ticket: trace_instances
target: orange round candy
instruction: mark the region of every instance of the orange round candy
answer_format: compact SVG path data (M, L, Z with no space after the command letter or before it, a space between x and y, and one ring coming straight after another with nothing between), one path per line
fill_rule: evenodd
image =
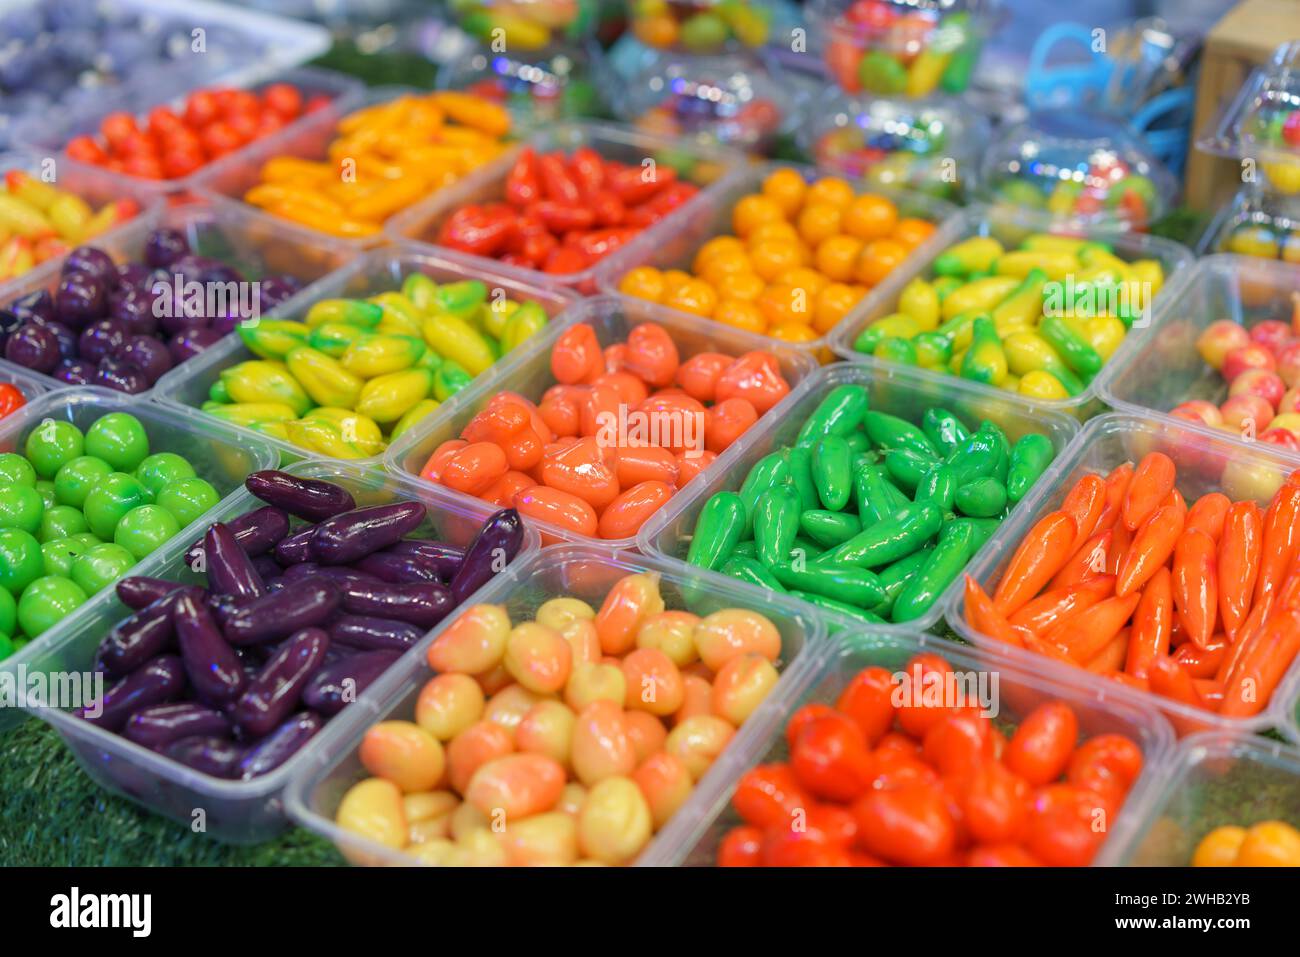
M765 281L771 282L784 273L802 266L805 262L805 252L801 244L788 240L768 240L754 246L750 251L750 262L753 272Z
M466 799L490 819L503 814L505 824L550 810L558 802L566 780L565 771L559 763L541 754L510 754L483 764L475 771L465 791Z
M639 765L632 776L649 806L654 827L660 830L689 797L694 787L692 778L686 766L681 759L664 751L646 757Z
M669 716L680 708L684 700L684 685L678 668L664 652L653 648L637 648L624 657L622 664L626 685L625 708L629 710L641 710L657 716Z
M720 235L706 241L695 254L692 267L697 273L702 271L716 259L745 255L745 243L737 236Z
M641 266L633 269L623 276L619 283L619 291L624 294L659 303L665 292L665 287L663 275L659 270L649 266Z
M813 326L816 331L823 334L828 332L843 319L858 301L860 297L848 284L836 282L827 286L817 295L813 311Z
M755 228L764 223L784 221L785 213L781 205L771 198L760 194L749 194L737 201L732 211L732 227L737 236L744 238Z
M717 303L717 294L711 285L700 279L691 279L684 284L668 293L663 301L665 305L691 314L707 318L712 315Z
M421 726L409 721L392 720L380 722L368 729L361 743L358 754L361 763L372 775L392 781L404 792L409 793L431 790L438 784L446 767L444 751L438 740Z
M577 496L541 485L535 485L516 494L513 507L524 517L551 524L571 532L586 536L595 536L597 529L597 516L591 505Z
M810 203L803 208L798 217L797 222L798 231L803 240L815 247L830 238L839 235L842 231L842 222L843 214L841 208L826 203L814 204Z
M715 283L715 287L719 300L719 304L717 308L721 308L722 303L729 300L737 300L745 302L754 302L762 292L766 284L763 279L753 272L729 273L719 278Z
M571 745L571 760L578 779L589 787L608 777L631 774L636 764L635 750L624 723L623 710L619 705L609 701L597 700L588 705L578 714Z
M629 575L620 579L609 591L595 619L595 624L603 652L610 655L621 655L634 647L638 629L645 618L664 611L664 603L659 591L659 575L656 571Z
M514 747L511 732L503 726L490 721L483 720L476 723L453 738L446 748L447 767L451 785L459 792L463 794L471 778L478 768L492 760L513 753Z
M863 249L855 271L855 279L872 286L879 284L906 259L908 249L894 239L880 239L869 242Z
M900 218L891 234L891 237L908 248L913 249L931 237L936 229L935 225L924 220L913 218Z
M757 303L736 299L727 299L720 302L712 316L716 321L732 327L756 334L763 334L768 324L768 318Z
M814 263L817 269L825 276L834 281L847 281L852 279L858 257L864 244L862 240L850 235L836 235L823 240L816 248Z
M674 490L672 485L661 481L646 481L637 484L621 493L601 514L598 525L598 535L603 539L612 540L632 537L649 518L666 505Z
M561 692L568 679L572 663L572 650L560 632L535 622L527 622L516 626L508 637L504 659L505 668L524 688L541 695Z
M746 431L757 422L758 412L748 400L740 397L732 397L718 403L707 411L705 429L705 448L720 453L727 448Z
M867 194L855 198L845 210L843 221L845 232L854 237L867 241L885 238L894 230L898 221L896 208L892 202L881 196Z
M586 323L578 323L563 332L553 344L551 356L551 371L556 380L563 384L576 384L588 382L603 371L603 357L601 347L594 329Z
M765 178L761 187L763 195L768 197L778 204L786 215L790 216L797 212L803 202L808 189L808 184L797 170L786 167L774 171Z
M852 187L846 180L838 177L823 177L812 184L809 188L805 197L805 206L822 203L841 208L846 208L851 204L855 197Z
M729 661L746 654L758 654L770 661L776 661L780 654L781 644L780 633L770 620L756 612L745 609L725 609L703 618L694 630L694 638L697 650L704 665L716 673Z
M511 626L508 614L502 606L477 603L465 609L441 632L430 646L426 654L429 666L439 672L456 672L476 675L490 670L502 661Z

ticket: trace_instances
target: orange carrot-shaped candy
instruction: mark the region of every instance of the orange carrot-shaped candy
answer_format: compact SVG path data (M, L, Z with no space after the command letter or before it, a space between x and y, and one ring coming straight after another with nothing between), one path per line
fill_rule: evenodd
M1146 678L1151 661L1168 653L1171 640L1173 617L1173 603L1170 572L1162 566L1157 571L1143 591L1135 611L1131 635L1123 668L1128 674Z
M1227 496L1219 492L1213 492L1202 496L1196 501L1189 511L1185 524L1188 529L1195 528L1205 532L1217 543L1221 535L1226 514L1232 503Z
M1258 713L1265 707L1300 648L1300 612L1287 611L1268 623L1259 634L1259 639L1249 651L1234 675L1225 686L1224 698L1220 713L1232 717L1247 717Z
M1130 640L1130 634L1129 629L1123 629L1101 650L1084 664L1085 669L1096 674L1105 674L1116 670L1124 664L1125 659Z
M1216 640L1203 647L1199 647L1189 642L1179 647L1173 658L1194 678L1214 678L1227 652L1228 646L1226 636L1219 635Z
M1054 642L1031 635L1026 635L1023 640L1025 649L1055 660L1073 665L1079 664L1063 648Z
M1085 610L1111 595L1114 587L1114 576L1102 575L1062 588L1052 588L1024 606L1009 619L1012 625L1023 627L1041 635L1066 619Z
M1149 668L1148 679L1152 692L1175 701L1195 707L1201 708L1205 706L1196 692L1192 677L1172 659L1165 656L1159 656L1152 661Z
M1238 629L1249 613L1254 589L1260 565L1262 542L1262 523L1258 507L1252 501L1235 502L1228 510L1217 556L1220 612L1228 635L1234 637Z
M1224 685L1215 679L1193 678L1193 686L1199 699L1207 709L1217 711L1221 708L1224 695Z
M1169 561L1183 528L1184 514L1176 505L1161 506L1138 531L1120 565L1116 582L1116 595L1122 597L1137 592L1161 568Z
M1130 688L1146 692L1150 690L1149 683L1146 678L1138 678L1125 672L1115 670L1104 675L1104 676Z
M1128 622L1141 598L1139 592L1123 597L1114 597L1101 602L1068 620L1046 635L1046 639L1063 647L1077 663L1085 662L1095 655L1113 639Z
M1192 643L1201 648L1205 648L1217 625L1218 606L1218 592L1215 542L1209 533L1200 529L1186 527L1175 548L1173 563L1173 596L1179 622Z
M1067 587L1091 578L1107 574L1107 569L1110 544L1114 533L1111 528L1093 535L1080 545L1050 583L1052 590Z
M1145 456L1138 465L1129 484L1123 507L1122 516L1123 525L1131 531L1136 531L1157 509L1174 488L1176 477L1176 469L1169 457L1159 452L1152 452Z
M1174 507L1179 509L1183 514L1185 518L1188 511L1188 507L1184 498L1177 488L1174 488L1165 499L1161 503L1161 507Z
M1106 504L1106 483L1099 475L1088 474L1078 480L1062 502L1061 510L1073 517L1077 525L1076 545L1092 536Z
M995 607L992 600L972 576L965 575L965 602L964 609L967 622L978 631L988 636L1018 647L1023 647L1023 631L1012 626L1007 620Z
M1077 528L1075 520L1065 512L1057 511L1044 517L1033 527L1017 549L1004 572L993 597L994 604L1003 615L1011 615L1037 595L1066 562L1071 554Z
M1110 545L1107 555L1107 573L1118 576L1119 569L1130 548L1133 535L1122 523L1117 522L1111 530L1112 534Z
M1254 593L1254 601L1258 602L1281 586L1300 542L1300 487L1284 485L1275 495L1264 515L1263 522L1260 565Z
M1127 494L1134 472L1134 466L1128 461L1114 468L1106 477L1106 504L1093 532L1108 529L1119 522Z
M1215 676L1219 680L1227 684L1248 653L1257 637L1264 629L1268 616L1271 612L1273 602L1267 598L1264 602L1253 607L1249 615L1234 635L1229 636L1229 648Z

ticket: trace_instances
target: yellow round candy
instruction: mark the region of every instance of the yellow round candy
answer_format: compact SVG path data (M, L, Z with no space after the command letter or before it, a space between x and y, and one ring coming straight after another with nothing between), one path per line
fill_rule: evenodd
M481 686L469 675L448 673L434 677L421 689L416 706L416 723L440 741L448 741L480 719L484 711L485 699Z
M612 865L627 863L634 859L649 841L652 833L652 816L645 799L633 780L626 776L611 776L591 787L577 820L579 850L587 857Z
M389 847L402 849L408 841L408 827L403 808L401 790L393 782L380 778L370 778L354 785L345 793L337 811L336 820L340 827Z

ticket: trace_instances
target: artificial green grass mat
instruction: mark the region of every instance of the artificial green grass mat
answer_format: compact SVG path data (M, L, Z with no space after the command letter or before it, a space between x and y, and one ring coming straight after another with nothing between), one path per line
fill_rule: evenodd
M0 866L319 866L345 863L330 842L296 827L275 839L258 845L240 846L224 844L106 792L84 774L52 728L31 718L5 735L0 743Z

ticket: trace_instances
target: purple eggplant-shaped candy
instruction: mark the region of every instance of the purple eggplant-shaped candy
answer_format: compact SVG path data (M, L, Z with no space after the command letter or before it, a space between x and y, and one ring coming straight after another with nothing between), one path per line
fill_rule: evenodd
M329 624L328 630L332 641L364 651L391 650L401 652L413 646L426 632L420 628L407 622L370 616L341 615Z
M264 470L250 474L245 481L246 488L254 495L263 501L281 508L308 521L319 522L355 508L356 504L351 494L336 484L319 480L302 478L277 470Z
M265 586L248 556L240 546L233 532L225 525L219 522L211 525L204 536L204 548L207 566L206 571L211 591L216 594L232 596L236 598L251 599L258 597L265 592Z
M414 556L437 567L440 578L444 581L450 581L459 569L465 557L465 549L445 542L423 539L405 539L386 549L389 553Z
M135 610L141 609L164 597L182 586L170 580L140 576L128 576L117 583L115 591L120 601L126 606Z
M312 577L289 588L263 595L231 613L226 619L224 626L225 635L233 645L246 645L270 642L305 628L323 625L342 603L341 590L333 583L320 577Z
M445 617L455 606L450 588L437 583L398 584L378 582L359 588L344 589L342 605L345 612L355 615L378 617L407 622L423 629L431 628Z
M280 578L284 571L271 555L262 554L251 559L253 568L261 578L269 591L270 590L271 580Z
M437 564L426 560L416 555L404 555L385 550L373 553L353 563L355 569L374 576L384 581L394 583L437 582L443 581Z
M249 604L253 599L238 597L226 594L209 594L206 601L207 607L217 625L224 631L225 623L229 616L239 609Z
M239 659L222 634L202 600L191 594L183 594L173 603L172 618L187 676L199 697L204 701L219 704L234 700L248 683Z
M304 704L312 710L328 716L332 716L354 701L386 670L400 658L400 652L391 650L377 650L359 653L329 664L317 671L308 683L302 697Z
M323 727L323 721L319 715L305 710L289 718L270 733L245 751L238 765L238 776L243 780L251 780L272 771L286 762L312 737Z
M465 558L450 585L454 604L459 605L467 601L470 596L489 581L516 556L523 542L524 528L520 515L514 508L500 510L490 516L466 550Z
M244 753L244 748L229 738L196 736L179 739L171 743L164 751L168 757L190 768L217 778L228 779L236 776L238 765Z
M309 559L322 564L337 565L348 564L397 542L420 525L425 516L425 507L417 502L402 502L358 508L322 521L317 525L308 547Z
M94 725L113 732L119 731L133 713L143 708L173 700L180 695L185 686L185 670L181 659L175 655L160 655L112 686L101 699L87 708L77 709L74 714Z
M331 581L346 593L350 591L361 591L370 586L382 583L380 579L348 567L338 566L320 566L310 562L290 566L285 571L285 577L290 582L302 581L314 577Z
M308 681L324 664L330 641L328 634L320 628L307 628L293 635L267 662L235 704L232 716L243 737L254 739L264 736L282 722L297 706Z
M173 590L140 610L115 627L103 641L98 649L98 658L108 675L119 676L129 674L145 664L150 659L170 647L175 633L172 615L176 601L181 592L180 587L173 585ZM200 589L184 589L192 594Z
M123 731L124 737L147 748L159 750L179 739L194 736L227 736L230 732L230 721L218 711L194 702L181 702L156 705L136 711L127 722Z
M315 531L315 526L311 525L283 537L276 545L274 551L274 556L277 562L283 566L291 566L308 561L309 549L309 543Z
M262 506L234 518L225 523L244 552L252 558L270 551L288 532L289 516L282 510L271 506ZM203 555L202 540L192 544L185 554L185 562L193 570L199 571L206 567L206 559L199 557Z

